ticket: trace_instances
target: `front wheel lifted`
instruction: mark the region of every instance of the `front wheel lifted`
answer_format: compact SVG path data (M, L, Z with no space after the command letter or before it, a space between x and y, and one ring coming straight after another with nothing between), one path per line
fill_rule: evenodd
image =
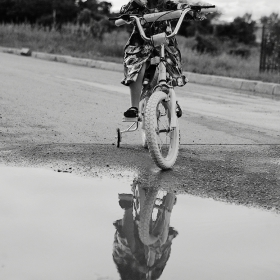
M176 128L170 129L171 115L170 106L169 102L166 102L166 93L158 91L153 93L148 102L146 109L145 122L145 126L149 151L152 158L158 167L162 169L169 169L175 164L178 154L180 137L179 132L179 128L178 121Z

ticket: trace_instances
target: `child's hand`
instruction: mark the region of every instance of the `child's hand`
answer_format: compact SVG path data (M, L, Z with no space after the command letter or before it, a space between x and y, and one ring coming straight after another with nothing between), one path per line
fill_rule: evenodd
M137 4L141 6L145 6L146 8L147 4L147 0L134 0Z

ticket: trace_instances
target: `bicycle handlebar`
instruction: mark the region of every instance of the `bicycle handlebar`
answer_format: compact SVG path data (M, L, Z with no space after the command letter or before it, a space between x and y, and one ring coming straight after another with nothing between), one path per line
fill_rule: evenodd
M151 22L169 20L181 17L182 11L183 10L176 10L174 11L169 11L154 13L146 14L141 18L146 22ZM125 20L123 19L119 19L115 21L115 25L118 26L120 26L124 24L128 24L129 23ZM135 16L134 15L130 15L131 18Z
M126 18L132 19L135 21L138 28L141 36L145 41L150 42L152 41L152 38L148 38L145 33L141 23L141 21L148 22L162 21L174 19L180 18L179 19L174 30L171 34L167 35L166 38L169 39L175 36L178 32L184 18L187 13L191 11L201 11L201 9L206 9L215 8L214 4L213 6L190 6L182 10L178 10L161 12L156 13L146 14L142 17L140 17L137 15L125 15ZM132 22L122 19L124 18L120 18L115 21L115 25L120 26L125 24L129 24Z
M168 18L171 19L179 18L179 19L173 32L165 37L167 38L165 39L169 39L173 37L177 34L183 20L186 14L192 10L189 8L184 9L186 10L178 10L167 14ZM141 36L145 41L150 42L152 41L152 38L150 38L146 37L146 35L142 26L139 18L137 17L133 17L135 20ZM150 15L149 19L151 19L150 23L151 22L155 21L168 20L166 19L162 19L166 17L162 15L161 15L158 17L151 14L145 15L148 16ZM154 18L156 20L151 20Z

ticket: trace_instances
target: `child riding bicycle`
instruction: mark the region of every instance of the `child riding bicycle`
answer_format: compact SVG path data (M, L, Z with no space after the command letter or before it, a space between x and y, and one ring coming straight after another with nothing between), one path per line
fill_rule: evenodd
M123 114L127 118L134 118L138 117L138 108L144 80L145 87L145 74L151 66L149 59L159 54L160 50L145 42L141 37L138 29L134 27L133 31L124 49L124 78L121 83L130 87L131 107ZM146 13L157 12L181 9L188 7L189 3L181 3L168 0L130 0L130 2L122 7L119 14L134 14L143 15ZM178 48L176 39L174 38L170 39L168 46L166 46L166 66L168 73L177 78L179 77L182 82L180 86L186 85L186 79L182 73L181 56L180 50ZM171 33L172 31L170 23L166 21L159 21L152 24L144 24L143 28L144 28L146 34L151 35L161 32ZM199 20L204 19L203 15L198 12L193 14L192 19ZM180 117L182 112L177 102L177 116Z

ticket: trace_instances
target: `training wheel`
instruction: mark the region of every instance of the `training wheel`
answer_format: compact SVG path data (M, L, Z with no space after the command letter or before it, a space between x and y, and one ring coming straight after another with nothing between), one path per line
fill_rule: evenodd
M119 128L117 128L117 137L116 135L117 141L117 147L119 148L120 147L121 137L121 133Z

